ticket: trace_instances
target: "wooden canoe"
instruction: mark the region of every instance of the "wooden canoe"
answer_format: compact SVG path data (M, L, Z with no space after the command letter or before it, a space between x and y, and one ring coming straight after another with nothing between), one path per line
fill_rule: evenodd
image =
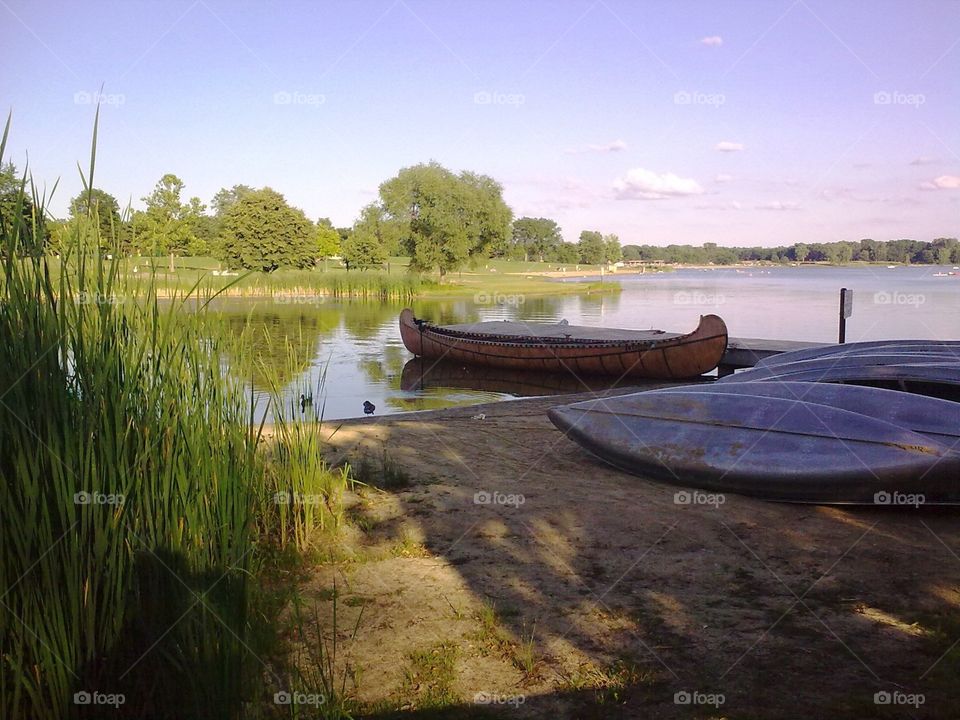
M922 497L922 504L953 504L960 501L960 456L929 436L918 434L893 424L834 407L782 398L699 392L696 388L683 392L648 392L589 401L550 409L549 418L567 436L604 461L632 473L706 491L721 493L732 492L770 500L832 504L885 504L884 497Z
M416 318L409 308L400 313L400 332L405 347L417 356L512 369L571 373L584 376L595 375L671 380L693 378L710 371L719 364L727 346L727 330L724 321L716 315L701 316L698 328L689 334L672 334L657 330L641 331L595 328L558 324L511 322L486 322L467 325L438 326Z

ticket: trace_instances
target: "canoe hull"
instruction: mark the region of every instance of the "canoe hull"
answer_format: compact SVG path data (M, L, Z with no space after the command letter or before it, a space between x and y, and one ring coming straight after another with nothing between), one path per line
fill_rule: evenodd
M918 497L924 504L960 502L960 457L935 440L888 423L842 409L781 398L704 393L690 392L650 392L585 402L551 409L549 418L568 437L605 462L632 473L706 491L739 493L769 500L826 504L884 504L883 497Z
M635 342L599 341L595 343L538 342L536 337L506 342L490 336L447 333L444 329L417 320L408 308L400 314L400 331L405 347L416 356L518 370L570 373L587 376L596 375L670 380L692 378L710 371L719 364L727 345L727 329L722 319L714 315L701 316L699 327L692 333L667 337L663 339Z

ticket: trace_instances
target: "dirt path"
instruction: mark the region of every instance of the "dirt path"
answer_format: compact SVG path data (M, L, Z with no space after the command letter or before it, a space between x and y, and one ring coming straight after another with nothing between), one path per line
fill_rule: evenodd
M378 469L387 458L387 479L405 487L362 493L350 510L354 521L333 561L318 568L304 591L331 614L331 586L337 579L341 658L357 672L356 694L374 717L438 717L430 708L448 706L449 717L620 717L631 718L960 717L960 644L960 514L952 511L849 509L774 504L728 495L720 505L677 504L675 487L625 475L594 460L554 429L545 416L546 408L576 399L568 396L346 422L331 437L334 455ZM876 692L888 692L896 705L875 705ZM363 614L356 639L347 638L361 607Z

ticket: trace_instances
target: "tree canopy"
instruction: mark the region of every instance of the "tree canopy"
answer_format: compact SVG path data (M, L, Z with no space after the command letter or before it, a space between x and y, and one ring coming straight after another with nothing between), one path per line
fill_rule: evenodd
M505 244L509 237L512 212L504 201L500 184L488 176L467 172L457 175L436 163L432 162L402 169L397 176L380 185L380 205L385 215L384 222L392 224L398 229L413 269L423 271L437 270L442 275L461 268L473 257L488 256L491 248Z
M301 209L289 206L281 194L269 188L263 188L245 194L228 208L223 216L220 249L220 257L231 266L270 272L281 266L289 266L302 268L314 265L317 255L316 229Z
M563 242L561 228L555 221L547 218L540 218L522 217L513 222L511 240L514 247L521 251L524 260L536 259L540 261L552 259Z

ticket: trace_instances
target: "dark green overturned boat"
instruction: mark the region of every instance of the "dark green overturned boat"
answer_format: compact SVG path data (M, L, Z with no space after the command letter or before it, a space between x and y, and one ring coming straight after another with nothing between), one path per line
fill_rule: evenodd
M912 504L960 504L960 452L955 451L960 425L960 404L912 394L859 386L780 382L738 383L664 389L582 402L549 410L550 420L570 438L601 459L628 472L710 492L737 493L769 500L830 504L892 504L905 497Z

